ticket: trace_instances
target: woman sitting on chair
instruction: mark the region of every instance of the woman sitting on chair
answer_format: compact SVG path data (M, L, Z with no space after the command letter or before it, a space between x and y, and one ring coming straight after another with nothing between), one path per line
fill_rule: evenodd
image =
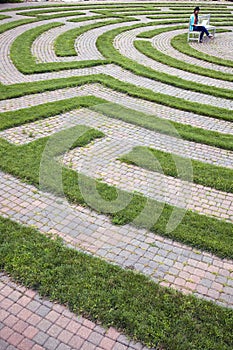
M200 9L198 6L196 8L195 6L194 12L190 17L190 30L193 31L197 31L201 32L200 39L200 43L204 42L203 41L203 37L205 33L209 38L213 38L212 34L209 33L205 26L198 25L198 16Z

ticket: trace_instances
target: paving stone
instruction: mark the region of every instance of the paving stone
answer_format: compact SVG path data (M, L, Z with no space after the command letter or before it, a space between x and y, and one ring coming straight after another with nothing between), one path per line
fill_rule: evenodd
M50 232L60 236L69 247L77 247L86 253L110 260L117 265L144 273L163 286L168 286L229 307L233 307L232 260L227 261L170 240L155 236L129 225L123 227L113 226L108 218L82 206L67 206L66 202L26 184L10 175L1 173L0 189L1 205L0 214L25 225L33 225L43 233ZM101 130L106 136L102 139L93 141L86 147L81 147L68 152L63 160L65 165L72 162L73 169L94 177L102 178L105 182L126 190L142 192L148 197L182 207L232 223L233 217L233 194L214 190L203 186L186 184L180 180L149 172L138 167L121 163L117 158L137 146L145 146L211 164L219 165L229 169L233 169L233 152L160 134L83 108L39 121L1 131L0 136L17 145L29 143L45 136L54 135L65 128L81 124ZM78 319L63 307L41 298L38 294L12 282L1 272L0 279L0 306L1 310L0 343L1 350L29 349L34 350L50 349L63 350L77 349L88 350L108 350L145 349L142 344L135 344L113 328L107 331L84 318ZM24 75L17 70L10 58L10 48L15 39L21 34L40 25L39 21L17 27L0 36L1 53L0 70L0 82L7 85L95 74L103 74L137 86L189 101L227 109L232 113L233 105L232 100L217 97L179 88L137 75L114 64L107 64L93 67ZM233 135L233 128L231 122L176 109L126 95L95 83L79 87L60 89L0 101L0 112L19 110L45 103L59 101L78 96L95 96L128 108L169 121L217 132ZM96 47L96 41L100 35L110 30L122 27L122 22L93 29L76 38L74 46L78 56L70 57L57 57L54 50L54 43L57 37L68 30L88 24L102 22L100 18L76 23L68 21L70 17L59 18L64 25L50 30L37 37L33 42L31 50L38 62L68 62L99 59L105 59ZM130 28L114 38L114 46L123 55L153 69L196 83L232 90L233 82L192 73L162 64L145 56L133 47L136 36L149 28L130 29L138 21L123 23ZM199 65L200 60L177 51L171 46L171 39L184 30L163 32L149 40L156 49L184 62ZM232 60L232 50L228 50L232 40L232 32L217 35L214 41L202 44L190 43L192 47L204 53ZM232 68L202 61L202 67L233 75ZM17 14L16 10L9 12L11 19L5 19L0 23L8 23L25 17ZM152 22L145 15L135 16L142 24ZM84 17L95 15L91 11L81 10ZM1 8L13 8L14 4L2 4ZM56 19L48 19L43 24L56 22ZM167 27L152 25L150 29ZM27 6L26 2L16 6Z

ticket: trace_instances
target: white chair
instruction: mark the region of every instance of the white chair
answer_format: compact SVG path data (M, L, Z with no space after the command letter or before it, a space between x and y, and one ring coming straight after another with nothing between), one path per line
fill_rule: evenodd
M210 14L206 14L208 15L203 15L199 16L198 23L198 25L203 26L205 26L208 31L210 32L212 31L213 38L215 35L216 31L216 27L209 24L210 22ZM190 23L189 21L188 36L187 41L196 41L200 42L200 38L201 32L195 31L191 31L190 28Z

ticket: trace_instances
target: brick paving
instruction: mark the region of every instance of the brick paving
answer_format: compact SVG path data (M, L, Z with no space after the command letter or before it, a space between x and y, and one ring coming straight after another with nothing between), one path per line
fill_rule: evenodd
M100 178L107 183L130 192L138 191L148 197L180 207L218 218L222 218L233 223L233 194L219 191L199 185L191 184L187 182L120 162L118 158L129 152L136 146L146 146L186 157L186 168L190 170L190 180L192 180L192 165L189 159L194 159L231 168L233 167L233 154L227 151L214 148L186 141L144 129L118 120L114 120L89 110L82 109L77 111L70 112L57 117L48 118L42 121L6 130L0 134L4 138L17 144L23 144L42 137L49 136L60 131L79 124L96 128L104 133L105 137L92 143L87 147L77 148L67 153L63 161L68 167L71 163L73 169L94 178Z
M23 224L32 226L44 233L51 233L57 235L64 239L66 243L74 247L91 253L123 267L132 267L136 270L147 275L156 282L179 290L185 293L192 293L202 298L215 301L226 306L233 307L233 262L227 259L223 260L211 254L202 252L184 245L156 235L145 230L136 228L131 225L125 225L121 227L113 225L105 215L101 215L92 210L80 206L70 205L65 198L58 198L48 193L43 192L7 174L1 173L0 192L2 200L1 215Z
M158 62L146 56L137 50L134 46L134 41L137 40L136 36L146 30L143 28L140 28L132 30L123 33L117 36L114 41L114 45L119 51L122 55L135 60L139 63L146 66L151 68L156 71L158 71L190 81L217 87L233 90L233 83L226 81L222 81L218 79L209 78L205 76L202 76L184 71L179 69L174 68ZM178 30L173 32L177 34L184 33L188 30ZM165 27L167 26L157 26L157 28ZM217 42L215 45L217 46ZM153 29L153 27L150 28Z
M23 287L13 282L7 275L0 273L0 350L96 350L147 350L146 347L129 339L112 327L107 330L89 320L74 314L65 307L40 297L35 291Z
M25 225L34 227L43 233L49 233L60 236L66 244L76 249L96 256L125 268L133 269L147 275L155 282L207 300L213 301L228 308L233 308L233 261L219 258L213 255L153 234L145 229L138 229L132 225L116 226L111 223L108 217L88 208L69 204L65 198L59 198L22 182L22 181L0 171L0 215ZM233 157L231 152L166 136L84 109L80 109L41 121L3 131L0 136L15 144L25 144L44 136L55 135L59 131L71 126L81 124L93 127L104 132L105 138L93 141L90 145L71 151L63 158L63 162L77 170L102 179L106 182L131 191L137 190L153 198L232 222L233 217L232 194L187 183L129 165L123 164L116 159L138 145L149 146L169 152L185 156L189 159L197 159L210 164L217 164L232 169ZM25 350L79 350L147 350L142 344L136 344L113 328L106 330L84 318L73 314L64 307L39 297L37 293L14 283L2 272L0 278L0 350L20 349ZM53 29L37 38L32 45L32 53L40 62L55 62L81 60L104 59L96 47L96 41L99 36L109 30L123 26L151 22L145 15L137 15L138 22L132 22L107 26L88 31L76 39L75 44L78 57L58 58L54 52L54 42L58 35L70 29L97 22L98 20L76 23L69 22L70 16L21 26L0 35L1 56L0 65L0 81L4 84L38 81L102 73L130 83L172 96L180 97L191 101L229 109L230 114L233 107L232 101L187 91L141 77L112 64L97 67L38 74L22 75L14 66L10 58L10 48L16 37L27 30L51 22L62 22L65 26ZM80 96L93 95L129 108L169 120L228 134L232 134L232 123L181 111L144 100L137 99L96 84L90 84L82 87L56 90L9 100L0 101L0 112L22 109L49 102ZM138 33L155 28L157 26L130 30L116 37L113 44L122 54L154 69L204 84L232 89L232 83L201 76L166 67L145 57L134 48L133 43ZM151 38L152 45L163 52L191 64L200 64L199 60L183 55L172 48L170 42L172 37L178 33L170 31ZM232 39L232 33L224 34L225 44L220 34L210 45L191 45L203 52L232 60L229 50ZM208 68L232 74L232 68L201 62L202 66ZM9 11L10 19L1 20L0 24L28 17L15 14L17 11ZM26 4L2 4L1 8L21 7ZM97 15L88 10L82 10L84 16ZM30 7L39 3L29 3Z

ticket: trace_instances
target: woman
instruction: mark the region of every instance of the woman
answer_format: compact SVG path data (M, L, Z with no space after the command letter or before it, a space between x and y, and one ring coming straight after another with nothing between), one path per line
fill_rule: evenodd
M200 9L198 6L196 8L195 6L194 12L190 17L190 31L197 31L201 32L200 39L200 43L204 42L203 41L204 32L209 38L213 38L213 37L208 31L205 26L202 26L198 25L198 16Z

